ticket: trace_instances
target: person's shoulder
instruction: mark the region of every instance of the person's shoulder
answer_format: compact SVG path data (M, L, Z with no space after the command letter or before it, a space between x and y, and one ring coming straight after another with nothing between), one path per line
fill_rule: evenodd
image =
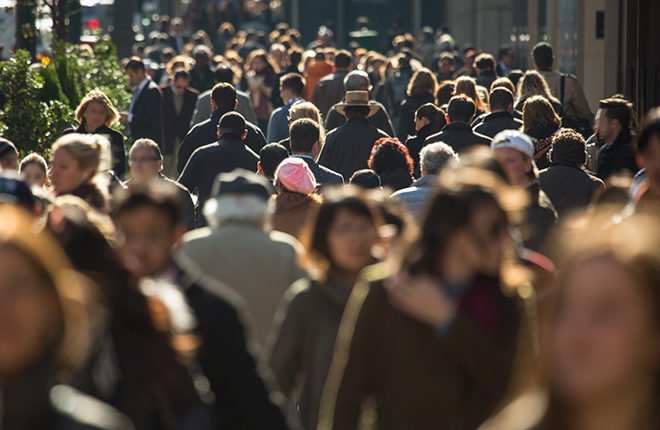
M172 186L176 188L181 192L182 191L188 194L189 194L188 190L182 185L176 181L173 180L161 174L160 173L159 179Z
M537 429L541 423L548 410L549 404L549 397L546 391L536 388L532 388L516 398L499 412L479 427L479 430L530 430Z
M117 410L103 402L85 394L67 385L55 385L50 392L50 401L56 415L52 428L58 430L132 430L134 427L129 418L122 414Z
M162 94L163 90L162 88L158 86L158 84L151 80L150 79L147 85L147 89L153 92L157 92L161 94ZM171 87L167 87L170 91L171 91Z
M287 251L291 251L296 254L302 251L302 246L298 240L294 237L286 233L278 231L273 230L268 233L268 237L270 240L270 242Z
M342 178L343 180L343 176L339 173L322 165L318 164L317 165L323 173L327 174L331 176L334 176L338 178Z
M443 130L439 132L431 135L427 137L424 141L425 145L432 143L440 142L442 139L444 135L444 130Z
M492 139L489 137L473 130L472 132L481 142L489 144L492 142Z

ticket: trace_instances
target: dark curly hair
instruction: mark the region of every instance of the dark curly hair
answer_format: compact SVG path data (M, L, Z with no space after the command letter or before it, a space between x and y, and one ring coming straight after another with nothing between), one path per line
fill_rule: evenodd
M371 155L368 161L369 168L375 171L379 176L388 171L400 169L405 169L412 175L414 169L414 165L407 148L397 138L381 138L376 141L372 149Z

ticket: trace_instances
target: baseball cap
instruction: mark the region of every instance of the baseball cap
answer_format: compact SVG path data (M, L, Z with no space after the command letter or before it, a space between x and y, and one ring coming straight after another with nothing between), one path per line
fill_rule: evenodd
M229 194L251 194L262 198L267 201L272 194L272 187L268 181L262 177L244 169L236 169L229 173L221 173L216 178L211 195L217 197Z
M289 190L297 193L308 194L315 190L316 186L316 179L314 175L306 162L299 158L288 158L281 162L277 169L275 176L280 183Z
M221 117L219 124L220 132L221 134L232 133L242 137L246 130L246 123L244 117L240 114L236 112L228 112Z
M530 138L525 134L516 130L504 130L494 136L491 145L491 149L504 148L512 148L532 158L534 157L534 146Z

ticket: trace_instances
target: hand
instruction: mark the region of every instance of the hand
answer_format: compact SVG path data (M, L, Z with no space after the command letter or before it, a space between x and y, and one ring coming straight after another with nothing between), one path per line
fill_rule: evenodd
M122 123L127 123L129 118L129 114L126 112L120 112L119 115L119 121Z
M434 328L448 324L453 320L457 311L457 305L449 298L440 282L436 279L428 275L413 276L403 273L398 273L385 280L384 284L390 302L394 307L413 318Z

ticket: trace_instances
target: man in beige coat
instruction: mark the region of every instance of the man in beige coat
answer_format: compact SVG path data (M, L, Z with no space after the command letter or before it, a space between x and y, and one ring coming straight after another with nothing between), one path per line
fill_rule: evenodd
M238 169L231 173L220 174L215 182L211 198L205 206L204 211L210 226L187 234L184 239L183 254L197 263L205 274L231 287L245 299L248 312L252 319L250 338L263 346L283 294L293 282L305 276L304 271L298 266L298 255L302 248L299 242L290 235L274 231L270 232L268 227L273 209L270 201L270 184L253 173Z
M554 54L552 46L546 42L541 42L534 47L532 54L535 66L544 78L553 96L561 101L564 115L564 117L575 119L582 119L586 120L593 125L594 117L590 109L582 88L574 75L564 75L564 85L563 98L561 88L562 74L553 71L552 68L554 61Z

